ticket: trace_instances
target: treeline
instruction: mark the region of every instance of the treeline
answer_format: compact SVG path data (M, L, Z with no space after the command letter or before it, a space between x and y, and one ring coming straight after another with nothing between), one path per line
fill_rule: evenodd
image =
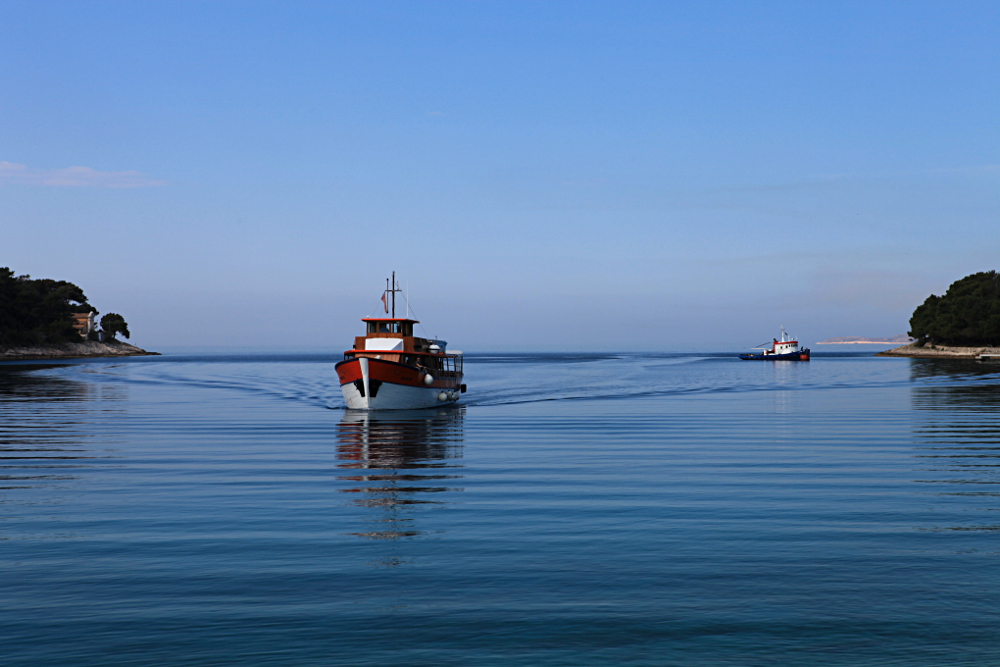
M994 271L973 274L953 283L943 296L932 295L915 310L910 320L910 337L917 339L917 346L935 344L972 347L989 345L994 346L1000 342L1000 274Z
M29 275L16 276L10 268L2 267L0 271L0 348L54 345L69 342L81 342L81 336L74 327L73 313L99 313L89 303L82 289L70 282L47 279L32 279ZM101 319L105 340L113 340L116 333L121 333L128 339L129 333L124 317L110 312Z

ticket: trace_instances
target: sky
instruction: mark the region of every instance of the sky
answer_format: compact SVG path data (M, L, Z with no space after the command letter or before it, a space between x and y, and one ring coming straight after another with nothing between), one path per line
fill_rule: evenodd
M346 350L362 329L359 319L376 313L387 276L394 270L425 330L461 350L741 351L779 334L779 324L806 344L838 336L890 336L906 332L913 308L967 274L1000 268L1000 2L432 2L40 2L0 3L0 264L21 274L76 282L99 311L123 314L136 344L152 350L173 345Z

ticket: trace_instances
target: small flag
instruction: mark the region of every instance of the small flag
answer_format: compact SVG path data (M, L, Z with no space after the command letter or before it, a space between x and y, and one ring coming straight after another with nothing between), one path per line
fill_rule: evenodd
M385 291L380 299L383 303L385 311L385 314L389 312L388 304Z

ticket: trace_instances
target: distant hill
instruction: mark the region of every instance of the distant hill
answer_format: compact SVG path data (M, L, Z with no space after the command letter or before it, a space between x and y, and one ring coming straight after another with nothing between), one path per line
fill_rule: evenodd
M816 343L817 345L832 344L907 344L913 340L905 334L900 334L890 338L845 337L832 338Z

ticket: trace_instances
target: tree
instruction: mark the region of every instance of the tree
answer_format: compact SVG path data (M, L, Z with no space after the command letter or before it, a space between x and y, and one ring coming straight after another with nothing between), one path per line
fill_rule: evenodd
M1000 341L1000 274L994 271L973 274L953 283L943 296L930 295L914 312L910 320L910 336L917 339L917 345L936 344L959 346L971 346L994 345Z
M127 324L121 315L114 313L108 313L101 318L100 322L102 331L105 336L105 340L114 340L115 336L120 332L127 340L130 336Z
M3 267L0 271L0 348L18 346L55 344L81 340L73 326L72 313L77 312L90 312L94 309L88 304L86 296L79 287L69 282L46 279L31 279L29 275L15 276L11 268Z

